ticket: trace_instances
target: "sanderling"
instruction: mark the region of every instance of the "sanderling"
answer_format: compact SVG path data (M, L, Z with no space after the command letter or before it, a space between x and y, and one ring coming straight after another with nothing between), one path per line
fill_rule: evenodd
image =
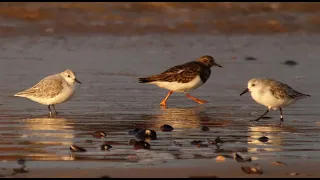
M179 65L172 67L165 71L160 74L144 78L139 78L139 83L146 83L155 84L162 88L168 89L169 91L166 97L162 101L159 105L166 106L166 102L170 95L174 92L184 92L186 97L191 99L200 104L208 103L207 101L201 100L192 96L186 92L190 90L198 88L206 82L210 76L211 72L210 68L213 66L223 67L216 63L213 57L206 55L199 58L195 61L188 62L184 64Z
M58 74L51 75L43 79L42 80L32 87L16 94L14 96L24 97L44 105L48 105L49 113L50 118L52 115L50 105L53 107L55 116L57 112L54 105L57 104L62 103L69 100L74 94L75 92L75 85L74 83L76 82L81 84L81 82L76 79L75 74L74 72L69 69L66 70Z
M265 113L253 121L258 121L270 111L270 109L276 110L279 109L280 111L280 126L281 128L283 123L283 119L282 108L283 108L295 103L298 100L303 98L310 97L310 95L304 94L297 91L293 89L289 86L288 85L271 79L263 78L253 78L248 82L248 86L240 95L240 96L244 94L249 91L251 92L251 95L254 100L258 103L263 105L267 107L267 109Z

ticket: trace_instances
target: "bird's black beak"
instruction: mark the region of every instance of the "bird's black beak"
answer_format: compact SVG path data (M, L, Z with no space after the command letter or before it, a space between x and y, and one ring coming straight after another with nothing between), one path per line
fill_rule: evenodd
M222 66L216 63L214 63L214 66L217 66L222 68Z
M239 95L241 96L249 91L249 89L247 88Z
M75 82L78 82L76 83L82 84L79 80L75 78Z

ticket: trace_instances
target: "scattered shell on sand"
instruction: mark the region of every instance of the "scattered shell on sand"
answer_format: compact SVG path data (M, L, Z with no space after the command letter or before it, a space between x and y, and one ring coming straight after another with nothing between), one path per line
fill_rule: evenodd
M106 133L102 131L97 131L93 133L93 137L98 138L105 138L106 137Z
M220 155L215 158L216 160L216 162L224 162L226 158L224 156Z
M288 165L284 163L279 161L272 162L273 165L283 165L287 166Z
M235 160L238 162L251 162L252 160L252 158L246 158L241 156L240 154L236 153L235 154Z
M73 146L70 146L70 151L75 152L86 152L86 149L80 147L75 145L71 145Z
M263 174L262 168L260 166L256 165L252 166L243 166L241 167L242 171L248 174Z

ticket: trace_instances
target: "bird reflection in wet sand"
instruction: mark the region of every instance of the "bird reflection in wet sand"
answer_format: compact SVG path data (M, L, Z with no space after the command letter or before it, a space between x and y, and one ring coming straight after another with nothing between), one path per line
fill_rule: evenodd
M174 129L185 128L196 128L200 127L203 122L209 119L209 117L200 110L204 108L160 108L162 109L162 113L155 115L156 123L155 121L154 128L160 128L162 125L167 124L171 125Z
M282 128L271 126L249 126L248 129L248 152L252 152L255 153L264 151L267 152L275 152L282 151L281 147L283 144L283 140L281 136L276 132L281 132L285 131L290 132L294 132L297 130L287 127L282 127ZM262 137L268 137L265 139L269 139L266 142L262 141L261 142Z
M32 157L32 160L71 160L67 150L65 154L61 153L60 155L55 151L60 147L69 147L73 142L74 136L74 132L73 123L64 118L52 118L43 117L39 118L32 118L23 120L23 133L21 138L24 144L28 149L27 156ZM49 150L52 149L52 151Z
M204 125L215 126L223 126L229 123L227 122L229 121L214 119L217 117L216 114L208 114L208 108L204 107L200 106L202 107L196 106L198 107L186 108L161 108L161 113L156 115L153 115L153 119L157 119L156 120L155 124L153 124L154 128L160 128L162 125L167 124L171 125L176 131L176 129L189 128L199 128Z

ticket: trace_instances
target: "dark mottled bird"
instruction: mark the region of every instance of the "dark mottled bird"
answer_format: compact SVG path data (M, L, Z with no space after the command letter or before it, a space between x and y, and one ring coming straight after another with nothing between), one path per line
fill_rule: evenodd
M207 81L210 76L211 72L210 68L213 66L223 67L217 64L212 56L205 55L199 58L195 61L188 62L184 64L179 65L172 67L165 71L159 74L150 76L145 78L139 78L139 83L145 83L154 84L162 88L168 89L169 91L166 97L162 101L159 105L166 106L166 102L171 94L174 92L181 92L185 93L185 96L191 99L200 104L208 103L207 101L198 99L198 98L191 96L188 92L201 86Z

